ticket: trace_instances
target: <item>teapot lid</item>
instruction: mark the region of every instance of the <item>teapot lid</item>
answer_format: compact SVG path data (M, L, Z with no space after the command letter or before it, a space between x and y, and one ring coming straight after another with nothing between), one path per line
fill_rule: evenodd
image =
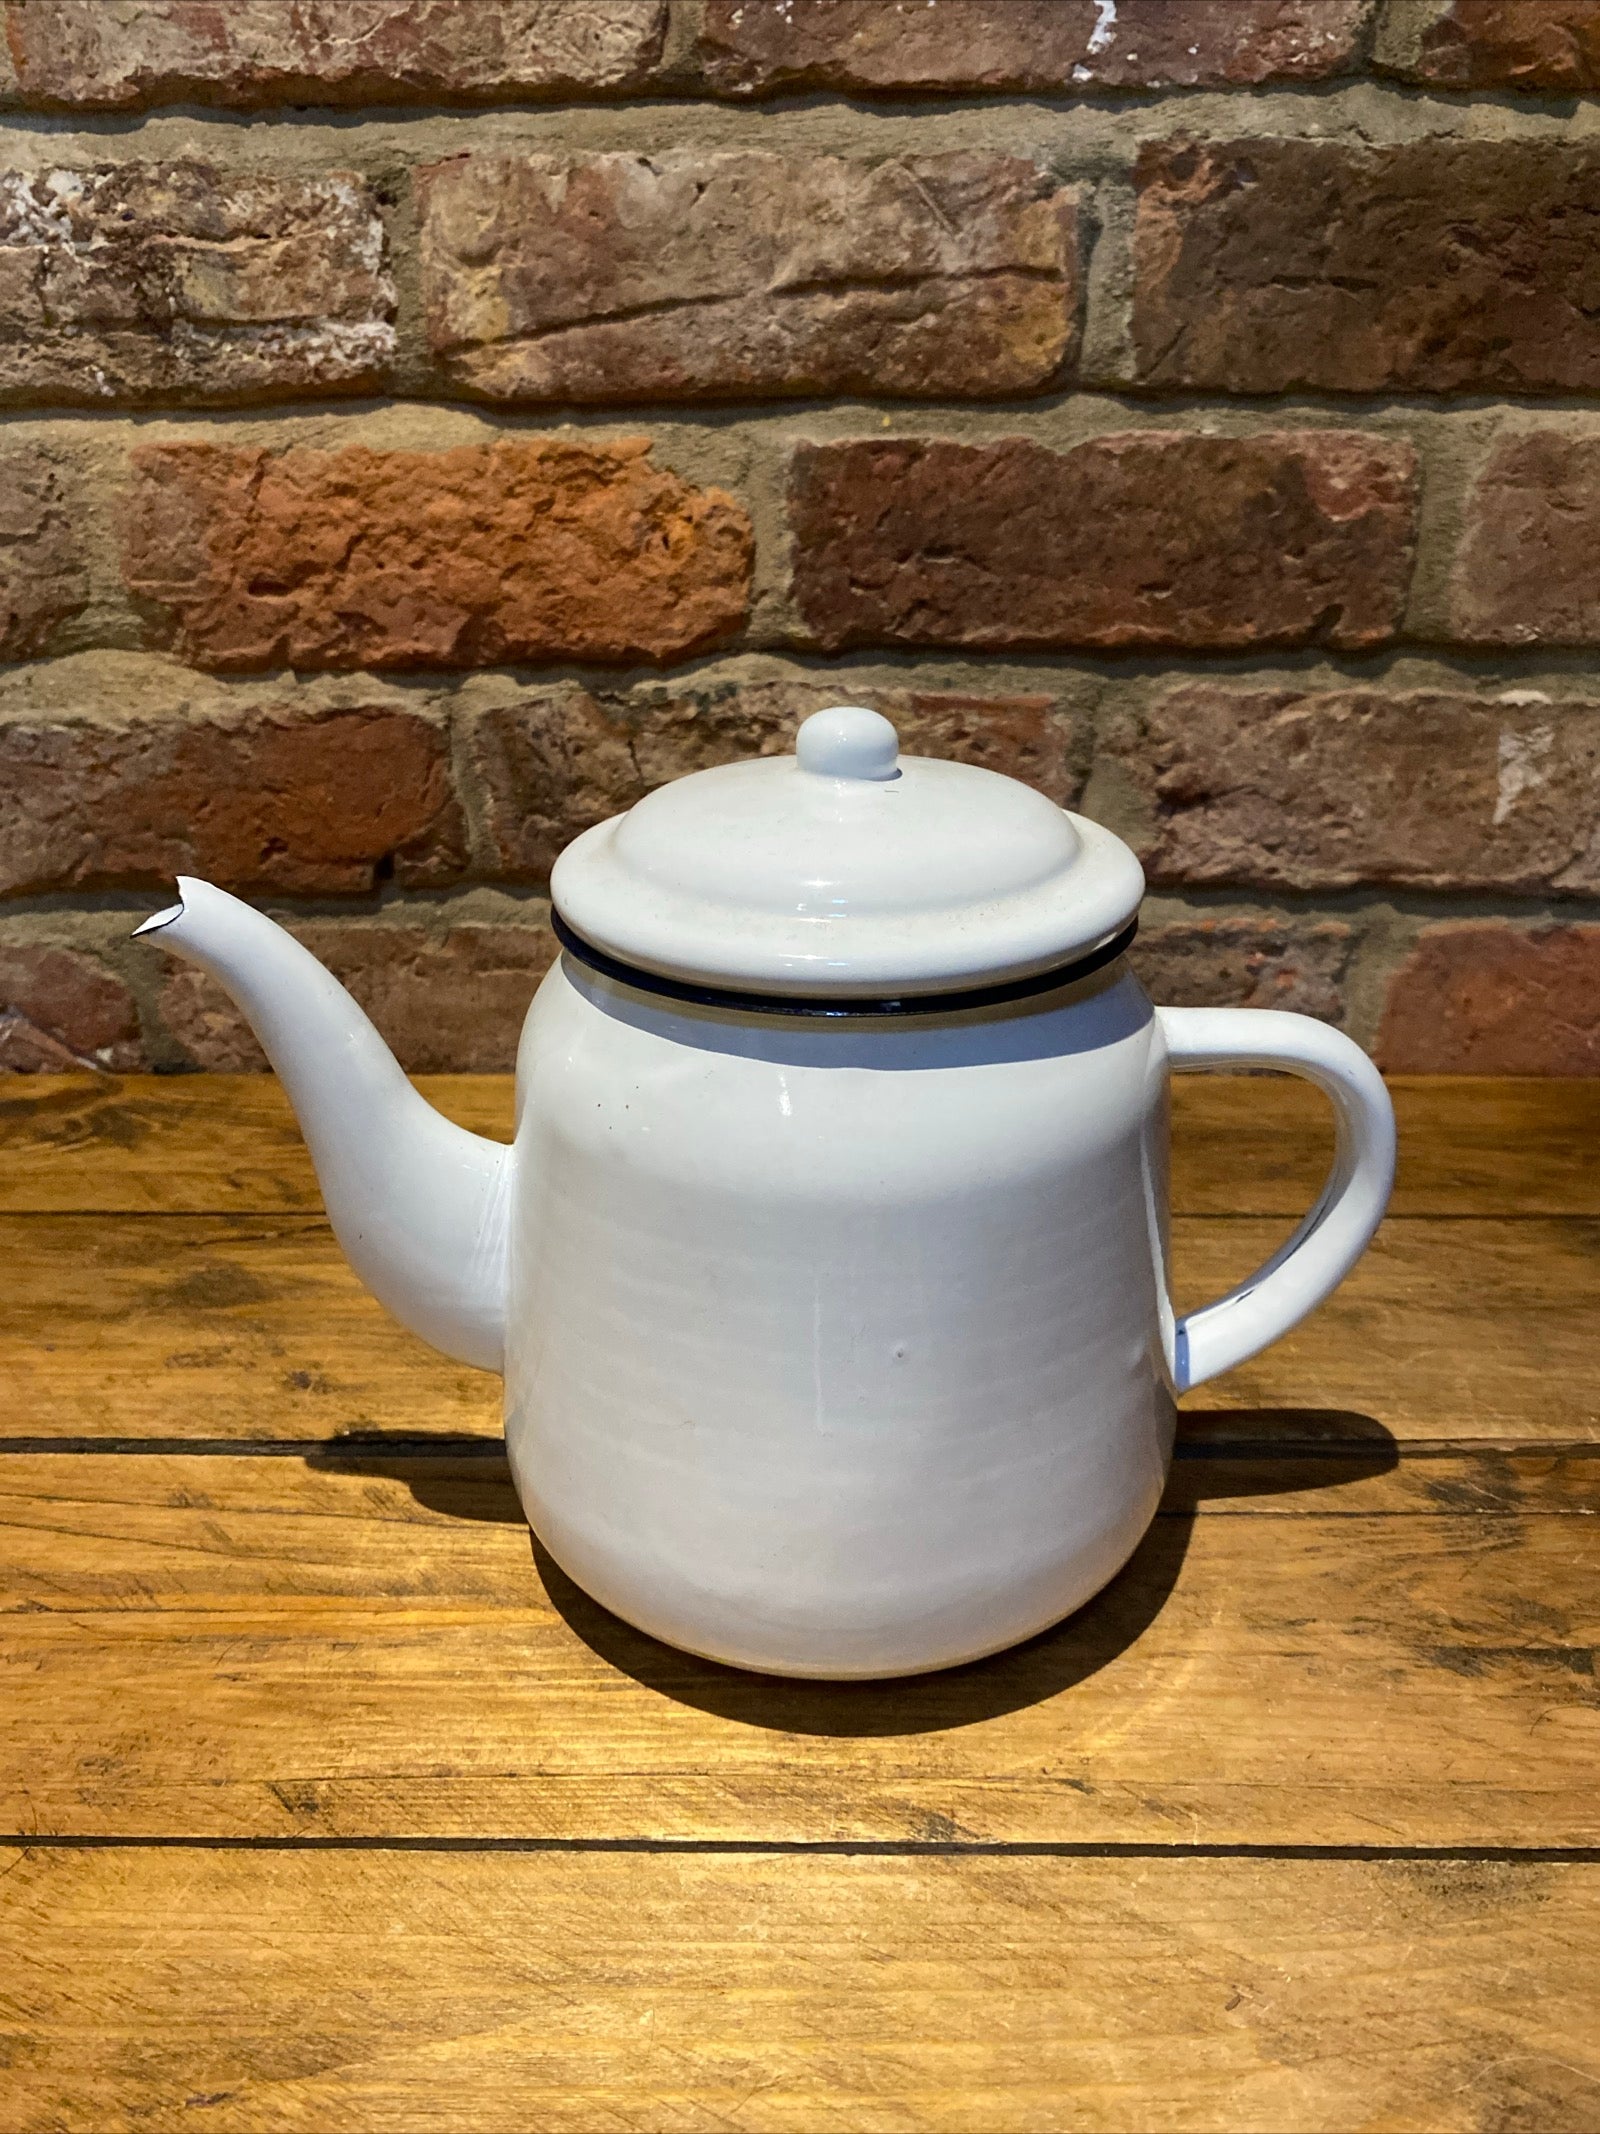
M896 728L871 709L840 707L815 713L800 726L794 755L748 760L691 774L654 791L625 813L583 832L558 858L551 881L558 917L584 942L617 960L665 978L708 987L794 997L926 996L1032 977L1106 942L1134 914L1145 886L1138 862L1121 839L1007 776L960 762L900 755Z

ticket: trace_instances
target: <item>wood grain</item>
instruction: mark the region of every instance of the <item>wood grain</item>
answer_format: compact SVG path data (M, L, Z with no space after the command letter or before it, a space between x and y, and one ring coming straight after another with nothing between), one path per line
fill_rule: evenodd
M1341 2128L1581 2132L1600 2121L1600 2038L1592 2019L1600 1870L1554 1863L240 1853L116 1850L1 1854L0 1991L27 2038L0 2085L3 2134L116 2134L138 2128L367 2134L589 2134L605 2129L864 2134L1037 2134L1041 2128L1282 2134Z
M186 1213L316 1213L322 1208L315 1176L281 1086L273 1075L200 1075L168 1077L10 1077L0 1101L0 1209L7 1212ZM440 1109L472 1130L510 1139L514 1087L510 1076L439 1076L420 1079L419 1086Z
M6 1389L0 1441L21 1436L322 1439L353 1433L500 1434L501 1380L441 1356L405 1330L358 1284L321 1215L204 1217L0 1216L0 1382Z
M1374 1421L1403 1442L1595 1441L1600 1432L1600 1225L1589 1219L1450 1220L1391 1218L1345 1284L1291 1334L1237 1370L1196 1391L1187 1406L1211 1412L1207 1430L1229 1434L1219 1411L1274 1409L1329 1411L1322 1428L1360 1432ZM1250 1219L1228 1222L1189 1218L1174 1224L1175 1283L1185 1308L1214 1295L1259 1264L1281 1233L1280 1226Z
M1590 1154L1600 1143L1600 1080L1394 1077L1390 1081L1400 1144L1392 1212L1400 1216L1600 1215L1600 1170ZM1332 1150L1332 1125L1325 1100L1303 1082L1283 1076L1179 1075L1173 1082L1173 1207L1184 1215L1301 1215L1320 1188Z
M0 1210L213 1213L312 1212L319 1206L313 1175L280 1088L272 1076L104 1077L11 1077L0 1105ZM1600 1081L1398 1078L1391 1084L1400 1125L1400 1163L1393 1211L1408 1215L1600 1215ZM1183 1214L1299 1216L1318 1191L1331 1145L1331 1126L1323 1099L1290 1078L1195 1075L1174 1080L1174 1207ZM423 1077L418 1084L443 1111L471 1129L509 1139L513 1096L509 1077Z
M0 1463L5 1728L0 1731L0 1830L100 1833L664 1838L1448 1844L1600 1844L1600 1702L1593 1666L1600 1621L1600 1460L1530 1454L1393 1461L1380 1451L1337 1459L1184 1460L1146 1544L1108 1592L1051 1635L978 1666L892 1685L789 1684L699 1662L632 1631L579 1594L533 1547L498 1459L305 1462L298 1458L13 1456Z
M0 1383L6 1388L0 1438L330 1439L349 1434L497 1434L499 1381L438 1356L402 1330L359 1288L320 1217L0 1217ZM1600 1440L1600 1221L1527 1218L1509 1221L1390 1220L1348 1283L1295 1333L1241 1370L1193 1395L1191 1431L1212 1436L1390 1435L1404 1442ZM1188 1305L1218 1294L1263 1259L1284 1230L1281 1219L1182 1219L1173 1228L1179 1297Z

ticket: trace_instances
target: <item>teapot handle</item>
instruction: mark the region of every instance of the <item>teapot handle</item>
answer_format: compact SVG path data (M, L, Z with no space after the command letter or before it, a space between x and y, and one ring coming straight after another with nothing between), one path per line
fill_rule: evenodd
M1270 1010L1157 1008L1171 1066L1178 1071L1254 1067L1287 1072L1310 1080L1332 1100L1338 1125L1334 1162L1319 1197L1292 1236L1253 1275L1221 1299L1176 1320L1171 1364L1177 1391L1185 1391L1243 1362L1289 1331L1339 1284L1366 1248L1383 1216L1395 1172L1395 1124L1389 1094L1374 1064L1351 1039L1310 1017Z

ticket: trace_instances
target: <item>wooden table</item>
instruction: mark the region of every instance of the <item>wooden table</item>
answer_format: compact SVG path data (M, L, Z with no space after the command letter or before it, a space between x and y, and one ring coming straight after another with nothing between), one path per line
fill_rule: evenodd
M0 1106L0 1477L6 1520L0 1666L0 2130L524 2130L1591 2129L1600 2124L1600 1725L1594 1657L1600 1602L1600 1084L1401 1083L1403 1163L1393 1216L1357 1277L1299 1334L1192 1403L1163 1512L1129 1569L1069 1625L992 1663L900 1685L785 1685L694 1662L605 1617L531 1546L500 1455L494 1382L431 1355L387 1321L343 1272L272 1081L13 1081ZM1315 1099L1289 1083L1188 1081L1179 1088L1176 1245L1187 1303L1258 1261L1311 1197L1328 1142ZM429 1091L466 1124L504 1130L508 1085L455 1079Z

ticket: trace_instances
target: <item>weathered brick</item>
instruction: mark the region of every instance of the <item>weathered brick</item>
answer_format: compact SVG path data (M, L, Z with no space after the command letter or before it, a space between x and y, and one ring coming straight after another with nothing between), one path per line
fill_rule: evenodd
M209 685L186 705L118 711L114 702L81 712L27 704L27 675L0 686L0 784L11 803L0 816L0 890L17 893L158 882L185 871L236 889L335 894L365 891L391 876L405 886L446 882L465 864L464 826L451 784L448 734L440 720L387 703L307 710L291 702L230 705L225 685Z
M1600 923L1518 928L1500 921L1460 921L1427 927L1390 981L1376 1048L1378 1063L1391 1072L1579 1076L1600 1074Z
M1054 92L1319 79L1353 70L1370 0L1121 0L1112 8L1092 0L897 0L708 0L697 57L709 86L730 95L813 89L875 94L1017 91Z
M790 485L795 604L812 639L829 649L874 642L1004 648L1234 647L1322 643L1348 649L1380 643L1396 633L1407 592L1414 544L1415 457L1407 446L1377 436L1327 430L1232 436L1150 430L1102 436L1058 453L1021 437L979 446L924 439L863 440L799 448Z
M1344 980L1356 939L1350 927L1342 921L1292 921L1269 916L1197 916L1146 922L1131 953L1131 961L1152 999L1166 1006L1235 1006L1288 1010L1342 1025L1346 1011Z
M0 943L0 1072L71 1072L87 1067L132 1072L145 1064L134 1000L127 986L88 954L62 947L33 943Z
M88 583L76 523L80 510L65 472L44 448L15 444L0 451L0 657L15 661L50 649L59 625L78 614L88 603Z
M1582 391L1600 387L1600 314L1594 260L1600 237L1600 150L1551 142L1430 139L1385 148L1325 141L1248 139L1149 144L1138 158L1134 338L1138 375L1145 384L1236 391Z
M169 398L217 402L287 391L319 392L379 381L394 348L394 288L383 266L384 230L370 191L358 178L338 173L316 176L226 173L202 161L0 173L0 400L92 403Z
M205 444L156 445L134 453L135 485L127 525L123 565L130 590L152 606L156 634L195 663L217 669L460 666L562 658L613 661L681 656L731 635L744 620L753 551L749 520L731 498L651 466L648 439L601 443L538 439L426 452L296 447L280 452Z
M677 152L655 156L470 154L420 172L424 286L430 341L452 377L495 398L585 401L850 392L929 396L1010 393L1043 387L1057 377L1076 344L1077 240L1073 197L1023 158L967 154L865 160L746 152Z
M542 908L522 923L457 923L436 934L411 925L341 920L294 921L289 928L350 990L383 1034L404 1068L413 1073L511 1071L524 1016L540 978L558 951ZM168 1029L193 1065L221 1072L261 1071L267 1064L246 1022L216 983L193 967L174 967L161 986L160 1009Z
M1440 690L1391 696L1374 690L1264 691L1204 682L1167 692L1120 743L1120 761L1148 808L1148 828L1138 841L1147 873L1157 883L1229 883L1310 890L1389 884L1431 889L1586 894L1600 893L1600 703L1554 701L1536 691L1512 691L1494 699Z
M1468 499L1450 590L1450 623L1454 635L1472 643L1519 645L1537 642L1582 645L1600 642L1600 435L1541 429L1511 433L1496 444Z
M1600 11L1593 0L1430 0L1411 0L1411 5L1386 10L1381 20L1375 56L1381 68L1430 85L1459 89L1495 88L1557 94L1582 93L1600 87Z
M722 763L790 750L799 720L848 696L894 719L906 753L955 758L1022 778L1065 805L1077 799L1087 763L1084 721L1051 694L973 694L857 685L787 678L666 684L613 695L593 694L572 683L508 696L468 714L469 745L498 870L506 879L543 881L561 848L584 829L635 804L647 791L674 778Z
M660 53L667 0L361 0L139 0L135 6L104 0L6 0L4 29L24 101L47 107L128 109L181 100L249 108L275 104L477 100L621 90L643 84Z

